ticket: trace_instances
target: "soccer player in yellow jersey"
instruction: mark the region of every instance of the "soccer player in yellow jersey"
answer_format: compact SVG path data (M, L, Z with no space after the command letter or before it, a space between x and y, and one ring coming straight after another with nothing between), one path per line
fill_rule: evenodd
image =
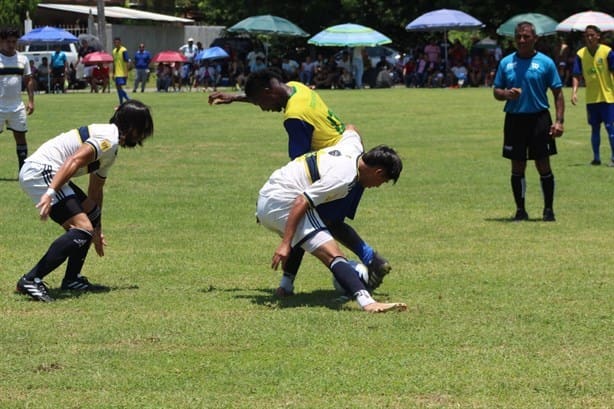
M130 99L123 88L127 83L127 79L129 71L130 58L127 49L123 46L119 37L114 37L114 47L112 51L113 61L113 75L115 82L120 104Z
M571 103L576 106L577 100L577 92L580 82L580 77L584 78L586 90L586 102L588 122L591 127L591 142L593 153L592 165L600 165L600 127L603 122L609 138L611 149L611 156L609 166L614 166L614 51L606 45L600 44L601 32L597 26L590 25L585 28L584 37L586 45L577 52L573 69L572 90Z
M272 69L266 69L249 75L245 87L245 94L231 94L216 92L209 95L209 103L213 105L231 103L236 101L253 103L265 111L283 112L284 116L283 124L288 136L288 152L291 159L310 152L335 145L341 138L346 126L328 107L316 92L299 82L292 81L284 83L280 73ZM335 238L357 255L369 269L369 286L372 291L380 285L384 276L390 272L391 268L390 264L359 236L357 232L343 220L347 217L353 219L364 189L359 185L342 200L329 203L318 206L318 212ZM278 296L292 295L294 288L294 281L304 253L303 249L296 245L286 263L280 285L276 292Z

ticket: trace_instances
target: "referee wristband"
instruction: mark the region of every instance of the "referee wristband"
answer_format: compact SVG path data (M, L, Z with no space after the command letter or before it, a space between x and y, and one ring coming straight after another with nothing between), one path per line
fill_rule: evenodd
M52 188L49 187L45 193L47 195L51 197L51 198L55 198L56 194L56 191Z

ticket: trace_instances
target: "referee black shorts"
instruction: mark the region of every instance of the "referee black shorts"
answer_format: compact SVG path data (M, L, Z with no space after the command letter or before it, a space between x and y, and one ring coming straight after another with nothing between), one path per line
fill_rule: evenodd
M550 130L552 122L549 110L545 110L537 113L525 114L515 114L507 113L505 117L504 130L503 157L513 160L519 160L521 161L542 159L557 154L555 139L550 135Z

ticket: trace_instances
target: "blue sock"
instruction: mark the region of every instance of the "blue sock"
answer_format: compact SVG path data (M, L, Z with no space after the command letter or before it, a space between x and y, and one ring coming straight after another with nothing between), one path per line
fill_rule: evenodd
M359 257L362 263L366 265L370 264L373 258L375 252L373 248L365 242L362 242L362 244L360 248L358 253L356 253Z
M605 125L605 126L608 136L611 148L611 160L614 161L614 123L610 123Z
M597 126L592 126L591 131L591 142L593 154L595 160L600 160L600 150L599 152L600 144L600 132L599 125Z

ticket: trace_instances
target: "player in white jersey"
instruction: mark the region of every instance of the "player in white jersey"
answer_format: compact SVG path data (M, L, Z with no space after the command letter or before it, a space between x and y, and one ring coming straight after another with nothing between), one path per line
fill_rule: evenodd
M0 132L2 132L6 123L8 129L13 131L20 170L28 154L26 137L27 127L26 116L32 114L34 110L34 83L31 79L31 68L27 58L15 50L19 36L18 30L9 28L0 29ZM23 103L21 95L23 79L25 81L28 98L27 106Z
M53 301L42 279L67 260L66 273L61 286L62 290L85 291L107 291L107 287L93 284L80 274L92 241L98 255L103 256L106 243L101 226L101 215L103 199L103 188L110 168L115 161L119 147L134 147L153 134L153 121L148 107L139 101L129 100L120 105L108 124L94 124L65 132L46 142L32 155L26 159L19 176L21 186L36 205L42 221L50 217L65 229L65 233L56 239L34 268L18 280L17 291L40 301ZM72 177L90 174L87 194L73 182Z
M339 202L358 184L365 188L377 187L391 180L397 181L402 169L402 161L393 149L383 145L378 146L363 154L359 135L354 130L347 130L339 144L303 155L274 172L260 191L257 206L257 216L260 223L265 227L279 234L283 239L272 257L272 268L276 270L280 265L284 267L293 246L299 246L314 255L326 265L343 288L354 297L362 309L369 312L384 312L392 310L406 310L406 305L402 303L381 303L374 300L362 281L356 275L315 208L321 204Z

